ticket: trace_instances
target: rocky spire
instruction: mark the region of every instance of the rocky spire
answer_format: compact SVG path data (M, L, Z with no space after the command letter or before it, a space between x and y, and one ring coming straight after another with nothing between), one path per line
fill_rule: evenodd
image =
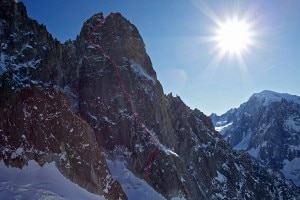
M81 30L80 36L79 40L87 45L89 45L88 39L92 31L91 39L94 43L102 47L112 58L120 66L124 65L124 57L137 63L144 68L149 75L156 79L156 73L154 70L150 59L146 52L145 45L142 38L139 33L136 27L132 24L119 13L112 13L104 18L102 13L98 13L93 16L85 22ZM99 26L100 20L106 19L103 25Z

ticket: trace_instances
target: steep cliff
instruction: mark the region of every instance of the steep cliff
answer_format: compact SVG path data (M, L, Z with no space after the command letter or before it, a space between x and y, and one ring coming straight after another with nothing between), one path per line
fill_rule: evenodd
M64 93L64 89L59 86L62 79L62 69L64 65L63 54L63 46L51 36L43 25L39 25L36 21L28 18L25 7L22 3L15 3L9 0L0 2L1 32L1 56L0 111L0 130L1 134L0 143L1 152L0 157L8 165L22 167L30 160L36 160L41 166L46 162L56 161L57 166L66 177L92 192L102 194L108 198L126 198L119 184L111 177L104 158L96 141L95 133L88 123L71 111Z

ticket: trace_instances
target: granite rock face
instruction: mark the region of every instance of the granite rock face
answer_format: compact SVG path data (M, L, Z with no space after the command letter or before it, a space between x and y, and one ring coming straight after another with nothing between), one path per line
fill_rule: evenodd
M247 154L233 150L214 129L211 119L198 110L192 110L179 99L171 94L165 95L145 49L145 45L137 29L119 13L111 14L105 18L100 13L93 16L85 22L79 35L74 41L68 41L63 44L52 38L45 27L28 18L23 4L6 0L1 2L1 47L1 70L0 103L1 157L7 165L22 167L28 160L35 159L41 164L55 160L62 173L73 181L93 192L106 195L108 199L126 198L117 178L112 177L106 164L105 158L110 160L119 159L125 162L127 167L133 174L146 182L166 199L177 197L188 199L271 199L282 198L297 199L299 192L296 187L279 173L264 167ZM154 153L158 147L158 154Z
M19 167L23 167L30 160L36 160L41 166L47 162L55 161L58 167L63 174L74 182L94 193L102 194L108 198L116 199L120 197L126 198L119 184L115 183L107 167L106 162L101 153L98 146L93 129L83 120L69 110L64 95L53 89L47 89L40 87L31 87L33 88L23 90L18 94L6 96L0 96L5 98L0 107L1 123L0 121L1 137L0 143L2 152L0 156L7 165ZM106 194L103 192L105 188L109 188Z
M28 18L25 7L22 3L15 3L9 0L0 2L0 17L1 53L0 72L1 76L0 89L0 134L0 147L1 151L0 158L9 166L23 167L30 160L36 160L41 166L46 162L55 161L58 168L69 179L92 192L103 195L109 199L127 198L120 186L112 177L97 143L94 131L88 123L70 109L67 96L68 90L60 87L63 83L62 69L64 65L63 52L64 46L52 37L43 25L39 25L36 21Z

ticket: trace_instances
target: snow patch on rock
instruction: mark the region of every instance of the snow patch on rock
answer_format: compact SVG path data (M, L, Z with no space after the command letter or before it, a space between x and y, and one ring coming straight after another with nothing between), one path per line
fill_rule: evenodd
M291 180L292 181L299 187L300 185L300 159L299 157L290 161L286 159L283 162L284 166L282 170L281 170L283 174L284 174L286 178Z
M228 123L224 125L225 124L221 123L217 122L216 125L215 130L218 131L222 136L228 128L234 123L232 122ZM218 124L222 124L222 126L217 126Z
M243 138L240 143L237 144L234 148L234 149L239 150L244 150L248 149L249 145L252 135L252 131L250 130L248 130L248 131Z
M106 159L108 166L113 177L120 183L122 188L126 194L129 200L130 199L150 199L161 200L165 200L165 198L151 187L143 180L135 176L131 171L126 168L125 163L126 162L116 159L117 160L112 160Z

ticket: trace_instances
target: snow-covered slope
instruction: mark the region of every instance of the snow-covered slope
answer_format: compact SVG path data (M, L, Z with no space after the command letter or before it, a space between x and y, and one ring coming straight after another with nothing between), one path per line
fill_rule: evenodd
M48 200L52 199L61 200L102 200L106 198L89 192L71 181L63 176L56 167L54 162L48 163L41 167L36 161L30 160L27 166L25 166L21 169L12 167L5 166L4 162L0 160L0 199L6 200L13 199L17 199L21 200L32 199L32 200L37 199Z
M279 93L268 90L265 90L259 93L254 93L252 96L252 98L257 98L258 102L264 106L267 106L274 102L279 102L283 99L287 100L288 102L292 102L300 104L300 97L295 95L291 95L286 93Z
M148 200L152 199L159 200L165 200L165 198L151 187L147 184L147 182L142 179L135 176L131 171L127 169L125 165L126 163L125 161L121 159L111 160L107 159L108 166L112 174L121 185L128 198L133 200L136 199L143 199Z
M213 114L211 117L216 130L220 131L225 139L237 150L245 150L264 164L275 169L282 171L286 178L291 179L296 185L300 186L300 165L299 161L300 157L300 97L295 95L291 95L284 93L278 93L266 90L260 93L256 93L251 96L249 100L236 109L232 109L226 113L220 116Z

